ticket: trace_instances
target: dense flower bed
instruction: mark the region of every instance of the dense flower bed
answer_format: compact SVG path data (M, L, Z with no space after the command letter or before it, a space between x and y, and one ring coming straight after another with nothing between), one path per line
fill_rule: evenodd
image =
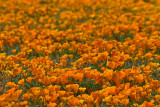
M138 107L160 107L160 0L0 0L0 107L33 107L37 106L58 107L70 107L74 106L83 107L105 107L116 106L121 107L125 106Z

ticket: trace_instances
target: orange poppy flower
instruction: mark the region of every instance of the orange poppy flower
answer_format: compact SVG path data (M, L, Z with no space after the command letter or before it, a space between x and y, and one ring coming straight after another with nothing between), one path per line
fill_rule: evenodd
M71 89L72 85L67 85L65 88L67 92L69 92L73 89L72 88Z
M80 87L79 90L81 94L85 92L84 91L87 89L85 88Z
M151 102L144 101L142 105L138 106L141 107L154 107L154 103L153 105L154 101L154 100L149 101Z
M113 70L107 69L106 69L103 74L104 74L104 78L105 76L107 80L111 80L113 76Z
M65 96L66 92L67 91L58 91L59 96L60 98Z
M25 80L29 83L31 83L31 82L33 78L31 77L29 77Z
M144 81L144 75L142 74L140 74L136 76L136 81L140 83L143 83Z
M24 86L24 79L22 79L18 81L18 84Z
M75 96L70 96L69 98L68 96L68 101L70 105L71 103L71 106L75 106L79 104L79 102L78 98L73 97Z
M26 101L24 101L20 103L20 106L26 106L28 102Z
M73 93L77 93L78 91L79 85L77 84L73 84L72 86L72 90L75 92Z
M55 103L49 102L51 103L47 104L47 107L56 107L57 104Z
M17 90L13 95L13 101L17 102L16 101L18 100L18 98L23 90Z
M122 99L120 102L121 104L127 106L129 103L129 99Z
M16 53L16 49L13 49L12 52L13 53L15 54Z

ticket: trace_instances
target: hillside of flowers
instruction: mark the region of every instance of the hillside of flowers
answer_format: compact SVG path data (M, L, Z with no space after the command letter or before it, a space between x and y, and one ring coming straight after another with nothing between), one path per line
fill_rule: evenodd
M0 0L0 107L160 107L160 0Z

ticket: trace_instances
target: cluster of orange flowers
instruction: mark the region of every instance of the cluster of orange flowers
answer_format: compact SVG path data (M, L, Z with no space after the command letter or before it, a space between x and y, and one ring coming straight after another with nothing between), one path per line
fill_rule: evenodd
M0 107L25 107L36 106L59 107L70 107L74 106L83 107L90 107L94 106L98 107L111 106L151 107L160 107L160 5L160 0L0 0Z

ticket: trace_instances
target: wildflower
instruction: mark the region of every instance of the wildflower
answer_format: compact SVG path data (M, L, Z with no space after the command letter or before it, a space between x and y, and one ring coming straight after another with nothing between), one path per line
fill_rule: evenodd
M26 101L24 101L19 104L22 106L26 106L28 102Z
M23 86L24 84L24 79L22 79L18 81L18 84Z
M15 87L17 85L13 82L9 82L5 85L10 88L12 87Z
M85 88L80 87L79 90L81 94L85 92L84 91L87 89Z
M23 90L17 90L13 95L13 101L17 102L16 101L18 100L18 98Z
M120 102L121 104L127 106L129 103L129 99L122 99Z
M16 49L13 49L12 52L13 53L15 54L16 53Z
M67 91L58 91L59 96L60 98L65 96L66 92Z
M57 104L55 103L51 103L51 101L48 105L47 103L47 107L56 107Z
M29 77L25 80L29 83L31 83L31 82L33 78L31 77Z
M138 106L141 107L147 107L145 106L150 107L154 107L154 106L153 102L154 104L154 100L149 101L151 102L144 101L142 105Z
M104 78L105 76L107 80L111 80L113 76L113 70L107 69L104 71Z

